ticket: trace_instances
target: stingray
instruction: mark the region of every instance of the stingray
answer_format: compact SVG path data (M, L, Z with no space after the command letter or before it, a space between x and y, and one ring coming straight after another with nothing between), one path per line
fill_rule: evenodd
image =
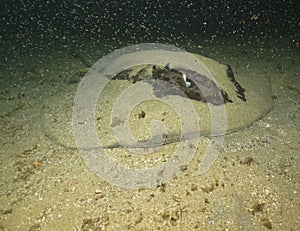
M206 57L196 54L191 55L192 59L186 58L184 53L169 51L172 58L161 61L160 56L165 55L167 51L157 50L157 54L148 57L143 54L137 57L129 55L118 61L117 66L110 57L105 60L95 64L88 72L84 78L98 78L99 73L103 72L103 76L107 81L99 96L96 106L93 110L93 118L88 118L94 121L95 132L101 140L101 148L128 147L142 147L157 146L177 142L182 139L189 139L200 133L201 136L217 136L233 132L249 126L272 109L272 104L269 79L265 76L244 74L235 74L231 67ZM76 148L72 131L72 107L77 85L65 85L53 96L48 98L43 113L45 117L46 135L56 142L70 148ZM225 108L225 115L218 115L224 127L222 131L213 131L213 118L218 112L212 114L212 108L221 108ZM196 121L189 122L188 118L181 123L178 113L181 109L182 115L195 113L197 117ZM98 90L96 84L90 84L82 97L88 99L89 95ZM128 63L132 62L138 62L145 57L148 61L131 67ZM189 111L187 105L193 105L193 111ZM184 135L182 131L182 126L186 126Z
M46 99L43 113L45 120L45 133L52 141L65 147L77 149L89 168L104 180L118 186L126 188L154 187L167 182L180 172L184 170L197 151L199 146L200 136L205 136L210 138L205 152L199 166L199 175L207 172L217 158L223 143L225 134L247 127L267 113L272 107L270 83L266 76L255 75L251 76L247 73L235 75L231 67L197 54L193 54L160 44L142 44L118 50L104 57L91 66L79 84L65 84L53 96ZM135 158L141 156L140 161ZM141 166L134 166L137 162Z

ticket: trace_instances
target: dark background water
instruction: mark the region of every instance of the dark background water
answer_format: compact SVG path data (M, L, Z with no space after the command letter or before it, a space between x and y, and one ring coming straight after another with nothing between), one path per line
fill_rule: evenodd
M158 41L162 38L187 38L226 35L247 36L290 36L295 39L299 39L300 15L300 3L296 0L274 0L240 1L233 0L211 1L197 0L191 1L167 0L104 1L73 0L1 0L0 5L1 11L0 15L1 21L1 38L13 37L26 38L33 36L45 39L84 36L103 39L107 38L119 40L129 40L133 42Z

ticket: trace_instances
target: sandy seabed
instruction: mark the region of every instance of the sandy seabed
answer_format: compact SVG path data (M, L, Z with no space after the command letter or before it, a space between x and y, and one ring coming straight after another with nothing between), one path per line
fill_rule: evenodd
M1 135L0 156L0 230L269 230L300 230L300 204L299 200L300 180L299 168L300 164L300 66L300 58L299 49L287 37L270 42L263 39L251 42L239 40L219 38L212 41L202 41L191 50L232 66L235 73L246 74L250 77L263 74L271 79L274 108L260 120L255 122L249 127L237 132L226 135L224 145L213 167L204 175L198 176L198 167L208 142L207 138L200 138L196 154L187 167L171 181L156 188L148 189L129 190L116 187L102 180L87 167L76 149L61 144L48 134L49 124L58 122L54 120L49 122L43 113L52 106L65 100L55 101L57 93L64 97L64 92L76 92L76 84L69 85L68 81L71 77L86 69L82 61L69 53L67 46L54 47L50 45L43 48L22 48L10 41L2 47L0 88L0 131ZM82 50L82 56L92 63L103 57L102 44L98 48L86 45ZM126 158L130 158L120 147L109 151L112 155L123 154ZM164 149L174 150L178 144L174 143Z

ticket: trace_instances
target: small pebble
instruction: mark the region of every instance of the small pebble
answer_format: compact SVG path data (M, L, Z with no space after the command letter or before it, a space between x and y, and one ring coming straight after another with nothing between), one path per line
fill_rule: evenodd
M98 189L96 189L95 192L96 194L100 194L102 191Z

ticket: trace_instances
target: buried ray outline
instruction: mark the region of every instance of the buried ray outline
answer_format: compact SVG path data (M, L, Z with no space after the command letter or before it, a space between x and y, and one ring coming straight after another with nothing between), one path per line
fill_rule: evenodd
M243 86L247 101L242 100L235 82L229 79L229 67L211 59L195 54L191 54L197 59L201 61L209 70L215 78L219 88L224 90L229 96L233 103L225 103L226 113L226 134L242 129L249 126L272 109L272 105L270 81L267 75L256 73L247 69L244 73L239 67L235 71L236 80ZM56 89L56 93L44 99L45 100L41 115L44 120L44 128L45 136L55 143L66 148L77 149L72 129L72 109L76 89L79 85L71 84L63 84ZM100 106L90 118L99 129L94 133L100 137L102 146L97 148L114 151L115 148L126 151L127 148L122 148L114 136L112 125L117 125L118 123L112 123L111 113L118 97L125 89L134 84L126 80L112 80L105 78L109 83L104 89L100 96L98 103ZM172 114L158 113L161 108L151 108L168 129L168 136L164 137L163 141L166 148L177 145L180 140L180 127L174 126ZM210 126L211 122L210 117L209 104L200 102L196 100L190 100L197 112L201 131L200 136L213 137L217 138L218 134L212 134ZM135 114L132 118L137 120L130 122L143 122L152 117L147 110L142 109ZM94 66L89 69L89 72L96 75L98 71L104 70L113 58L106 57L107 64L103 63L99 66ZM137 123L135 127L130 129L136 137L137 132L142 132L143 126L148 128L152 124ZM192 128L189 131L188 137L195 137L199 132ZM92 89L94 88L99 91L98 87L93 85L83 97L93 94ZM138 52L139 46L131 46L131 52ZM168 96L163 96L164 99L177 97L175 94ZM124 55L124 50L117 50L119 55ZM168 63L167 59L161 65L163 68ZM196 72L206 76L206 73L201 70ZM98 146L92 145L88 149L93 150ZM178 49L173 47L173 51L178 51L174 54L179 54ZM149 91L153 91L153 87L149 84ZM181 62L182 57L178 57L177 62ZM143 111L145 113L141 116L137 115ZM88 79L88 73L83 77ZM173 67L172 62L169 62L172 69ZM142 81L137 84L143 84ZM156 44L149 44L149 46ZM123 120L116 120L119 122ZM189 69L187 67L182 68Z

